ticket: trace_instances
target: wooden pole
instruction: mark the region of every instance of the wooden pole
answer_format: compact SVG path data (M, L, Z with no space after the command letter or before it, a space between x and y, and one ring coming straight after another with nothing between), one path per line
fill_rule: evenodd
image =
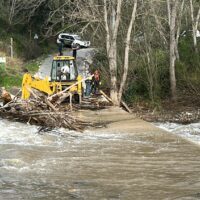
M130 113L132 113L131 109L130 109L126 103L122 100L121 101L121 105ZM102 90L101 91L100 89L100 93L109 101L113 104L112 98L111 100Z
M11 38L10 43L10 48L11 58L13 58L13 38L11 36L10 40Z
M122 100L121 99L121 103L124 108L130 113L132 113L131 109L130 109L126 103Z
M70 109L72 112L72 93L70 93Z

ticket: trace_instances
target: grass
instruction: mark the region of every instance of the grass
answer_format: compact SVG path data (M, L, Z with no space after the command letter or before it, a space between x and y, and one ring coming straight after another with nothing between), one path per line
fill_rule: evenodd
M1 79L0 84L1 86L5 86L4 87L9 89L10 88L14 86L19 87L21 87L22 80L22 76L18 75L7 75Z
M23 77L23 69L28 69L28 71L32 74L33 74L38 71L38 66L39 66L38 62L34 61L28 62L29 63L24 63L19 59L13 58L15 59L8 58L7 61L6 65L4 64L0 64L0 87L4 87L7 89L9 89L15 86L17 87L21 87L21 85Z
M0 65L0 87L6 87L8 89L14 86L21 87L22 78L22 74L19 72L18 68L12 68L2 65Z
M24 65L24 68L28 70L30 73L34 73L38 71L39 67L39 66L38 62L34 61L27 63Z

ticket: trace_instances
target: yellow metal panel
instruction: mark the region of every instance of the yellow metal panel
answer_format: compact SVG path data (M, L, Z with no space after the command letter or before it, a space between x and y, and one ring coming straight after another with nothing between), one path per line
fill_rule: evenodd
M82 82L79 82L77 86L77 90L78 94L82 94ZM79 75L78 74L77 81L81 81L82 79L83 78Z
M74 60L75 58L71 56L54 56L53 60Z
M30 92L28 91L27 87L29 87L29 86L32 81L31 75L27 73L25 73L23 77L22 84L22 99L29 99L30 96Z

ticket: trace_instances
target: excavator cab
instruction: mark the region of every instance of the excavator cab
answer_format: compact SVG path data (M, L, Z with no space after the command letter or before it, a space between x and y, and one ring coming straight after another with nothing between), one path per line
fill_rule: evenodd
M77 78L78 74L76 65L74 57L68 56L55 56L53 59L51 71L51 81L60 82L69 82L69 83L77 80Z
M53 58L51 70L50 77L46 77L45 79L35 78L30 75L32 74L26 73L24 74L22 84L22 99L29 99L30 95L32 92L31 88L36 89L49 95L51 95L57 93L66 89L69 89L66 91L72 95L78 96L79 102L81 102L81 97L83 92L82 88L82 84L81 82L82 78L78 73L74 57L70 56L56 56Z

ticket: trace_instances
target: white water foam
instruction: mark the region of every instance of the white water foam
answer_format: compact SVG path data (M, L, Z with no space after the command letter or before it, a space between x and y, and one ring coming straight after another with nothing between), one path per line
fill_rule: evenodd
M44 136L46 135L40 134L38 132L38 127L33 125L29 125L22 123L16 122L12 122L2 119L0 119L0 144L11 144L23 146L29 146L33 145L36 146L40 146L57 147L62 145L62 141L60 136L56 134L52 133L52 135L50 132L48 137Z
M174 123L155 123L153 124L160 128L164 130L168 131L185 138L186 139L190 141L200 145L200 123L192 123L187 125L183 125Z

